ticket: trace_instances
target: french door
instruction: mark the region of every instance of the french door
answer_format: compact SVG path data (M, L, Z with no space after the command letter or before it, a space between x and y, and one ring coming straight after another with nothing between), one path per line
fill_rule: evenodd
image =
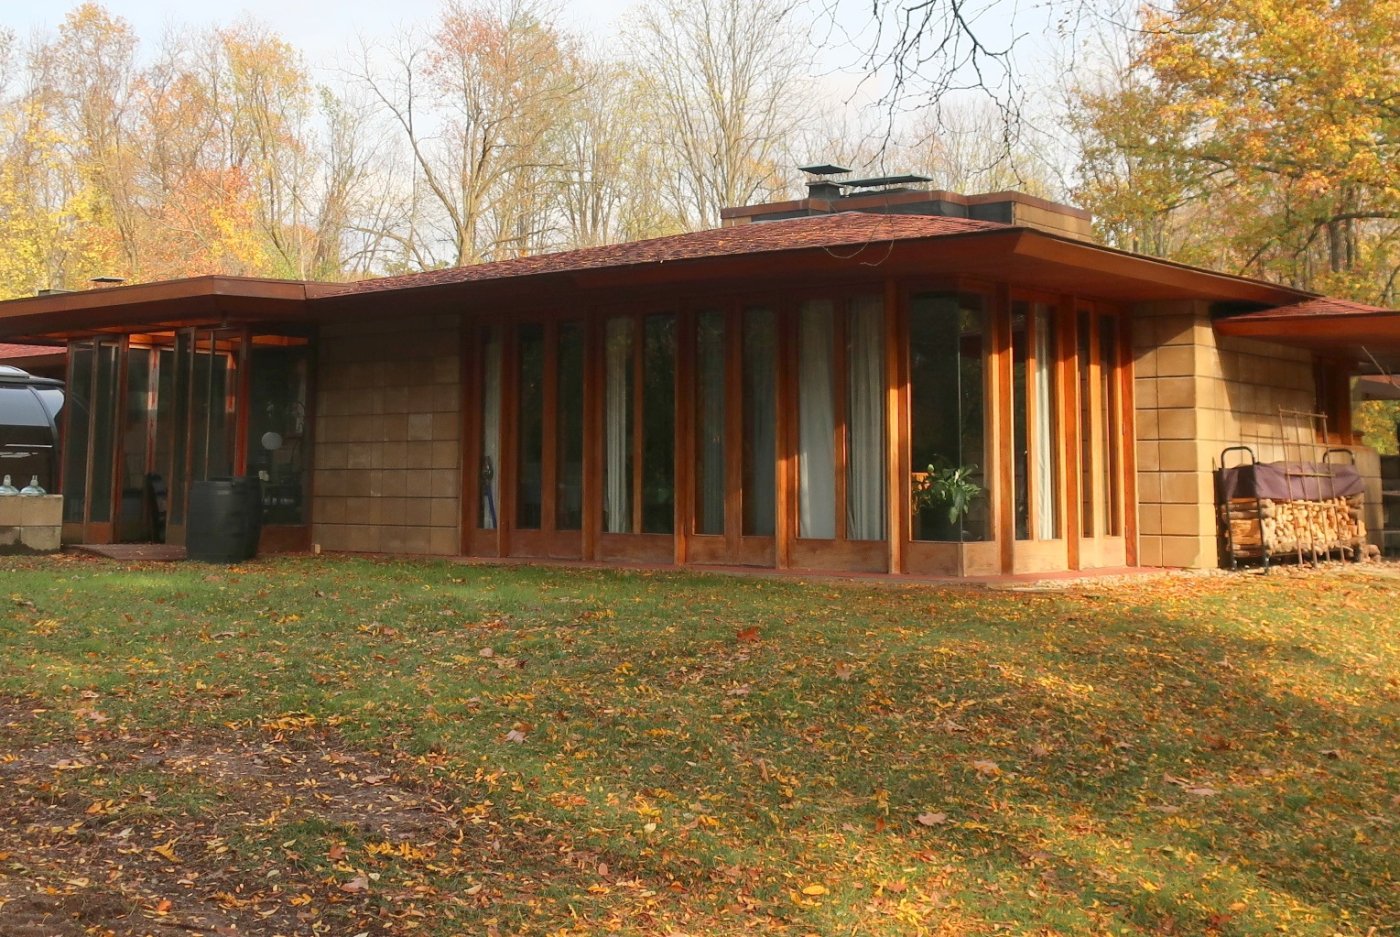
M775 566L779 517L778 442L783 431L778 404L780 381L778 346L778 316L770 305L749 304L697 310L689 319L690 383L689 500L683 560L690 563Z
M586 331L584 319L519 322L506 333L503 389L508 406L504 408L497 455L504 471L482 490L499 496L499 502L484 504L479 510L497 509L486 521L503 529L502 548L507 555L532 557L581 558L585 505L585 393Z
M885 404L885 319L883 298L879 293L852 297L811 299L800 303L788 344L792 357L796 418L792 441L797 475L792 488L797 502L787 510L797 521L789 527L788 562L795 567L879 571L888 569Z

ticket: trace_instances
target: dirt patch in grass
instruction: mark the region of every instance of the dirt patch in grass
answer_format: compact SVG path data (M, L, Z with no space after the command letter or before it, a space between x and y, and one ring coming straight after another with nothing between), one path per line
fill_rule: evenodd
M97 733L0 755L0 869L0 933L8 937L56 937L95 933L121 935L211 934L390 933L430 913L438 895L402 887L404 877L362 861L378 843L381 855L429 855L441 844L466 841L469 832L457 811L425 786L398 776L394 765L343 749L329 733L229 733L197 737L109 737ZM22 700L0 699L0 722L23 729L34 708Z

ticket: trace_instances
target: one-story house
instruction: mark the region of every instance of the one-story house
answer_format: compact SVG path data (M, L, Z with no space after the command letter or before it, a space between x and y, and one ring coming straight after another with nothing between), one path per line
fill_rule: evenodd
M66 342L68 395L62 480L65 539L99 543L186 536L188 491L194 479L249 474L263 479L264 548L585 560L968 576L1139 566L1214 567L1218 554L1211 470L1225 447L1247 443L1263 459L1310 458L1327 447L1347 448L1374 485L1378 459L1352 436L1350 377L1400 366L1400 314L1094 244L1084 212L1012 192L970 196L897 187L844 190L818 180L805 200L730 210L721 229L345 284L209 276L0 302L0 340ZM971 497L961 515L924 490L952 483ZM169 492L165 517L151 520L152 484Z

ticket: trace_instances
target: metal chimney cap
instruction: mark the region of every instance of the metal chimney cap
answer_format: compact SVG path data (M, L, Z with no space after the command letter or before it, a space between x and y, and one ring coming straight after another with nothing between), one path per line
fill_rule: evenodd
M845 174L851 172L850 169L829 164L818 165L799 167L799 171L814 175L822 176L838 174Z
M93 283L108 284L119 284L124 283L126 278L115 276L98 276L90 278L89 282Z

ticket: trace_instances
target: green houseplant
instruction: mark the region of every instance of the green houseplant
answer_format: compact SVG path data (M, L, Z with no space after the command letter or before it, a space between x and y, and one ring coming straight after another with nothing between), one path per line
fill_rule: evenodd
M926 509L933 509L946 513L949 525L956 530L970 510L974 502L984 494L983 488L971 479L977 469L974 465L957 466L930 464L925 473L915 473L911 493L912 507L916 513Z

